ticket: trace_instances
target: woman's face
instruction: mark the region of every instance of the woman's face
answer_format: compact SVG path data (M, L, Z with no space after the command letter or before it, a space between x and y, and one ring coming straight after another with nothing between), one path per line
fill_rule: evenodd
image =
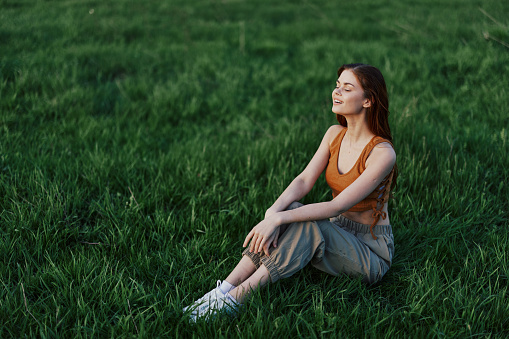
M333 106L332 107L332 112L336 114L347 115L360 113L366 108L370 106L370 100L365 97L364 91L353 72L349 70L344 70L336 82L336 86L332 93Z

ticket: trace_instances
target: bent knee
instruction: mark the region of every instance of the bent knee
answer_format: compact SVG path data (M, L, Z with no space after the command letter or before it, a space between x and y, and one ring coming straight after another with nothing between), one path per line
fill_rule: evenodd
M287 210L290 210L298 208L302 206L303 206L303 204L297 201L296 201L292 203L287 207Z

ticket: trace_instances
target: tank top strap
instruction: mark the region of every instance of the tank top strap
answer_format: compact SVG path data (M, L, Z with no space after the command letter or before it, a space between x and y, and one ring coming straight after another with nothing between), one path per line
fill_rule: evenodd
M390 141L379 136L375 136L368 144L364 149L360 157L360 164L362 167L362 171L365 170L366 161L371 152L375 146L381 143L386 142L393 146L391 142Z

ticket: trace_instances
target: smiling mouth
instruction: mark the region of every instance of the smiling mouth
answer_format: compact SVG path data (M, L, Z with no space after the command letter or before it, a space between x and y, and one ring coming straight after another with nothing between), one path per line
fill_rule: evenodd
M333 102L335 104L342 104L343 102L337 99L334 99Z

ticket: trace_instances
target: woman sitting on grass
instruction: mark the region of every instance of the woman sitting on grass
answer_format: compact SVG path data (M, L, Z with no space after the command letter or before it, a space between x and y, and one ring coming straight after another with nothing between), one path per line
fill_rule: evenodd
M396 155L392 145L392 138L388 121L388 99L385 81L380 71L375 67L363 64L346 64L339 69L335 88L332 93L332 112L336 114L339 125L332 125L325 134L317 151L303 172L296 177L265 214L265 218L252 229L245 239L243 246L249 245L239 263L224 281L217 281L217 287L184 309L185 314L189 310L192 321L202 317L207 318L221 310L235 311L242 305L253 290L270 282L291 276L309 263L318 269L336 276L343 273L353 277L361 277L364 282L371 284L380 280L391 266L394 249L394 241L386 203L397 175ZM298 203L311 189L317 179L325 169L326 181L331 188L333 197L331 201L305 205Z

